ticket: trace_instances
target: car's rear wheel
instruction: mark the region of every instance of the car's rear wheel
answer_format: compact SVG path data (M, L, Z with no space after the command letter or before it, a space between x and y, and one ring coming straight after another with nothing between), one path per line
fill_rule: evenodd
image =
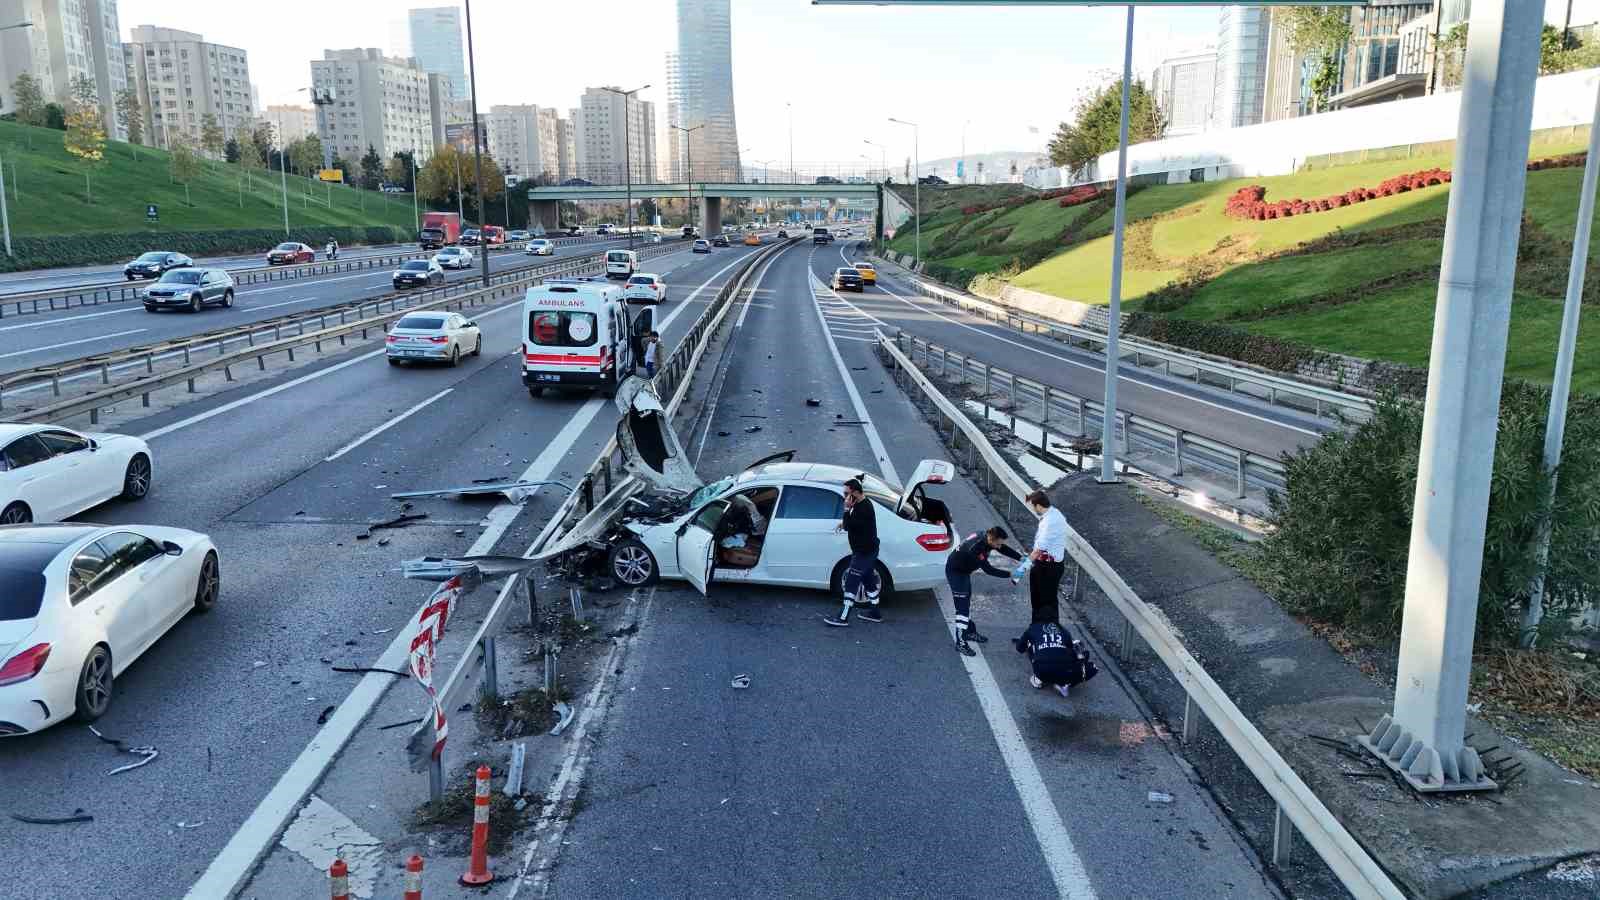
M75 692L74 717L78 722L92 722L102 717L109 710L113 695L113 679L110 652L104 645L96 645L90 652L83 665Z
M529 386L528 390L530 397L536 399L542 396L544 388L537 386Z
M400 359L392 357L388 357L387 361L390 366L398 367L401 366L402 362Z
M217 555L213 552L208 552L202 564L197 583L194 608L197 613L207 613L215 606L220 594L220 568Z
M148 494L152 481L152 467L149 459L144 454L137 454L129 462L125 472L124 486L121 496L124 500L138 500L143 498Z
M612 547L609 553L608 562L611 575L618 582L629 587L638 587L655 583L659 576L658 567L653 555L643 543L633 538Z
M33 521L31 510L27 505L19 501L8 505L0 514L0 524L26 524Z
M450 367L455 367L459 365L461 355L459 345L457 345L452 347L449 362Z
M829 593L836 597L841 594L844 574L849 563L849 557L838 561L830 576ZM876 562L875 567L880 583L880 597L886 596L894 591L892 578L884 565L880 562Z

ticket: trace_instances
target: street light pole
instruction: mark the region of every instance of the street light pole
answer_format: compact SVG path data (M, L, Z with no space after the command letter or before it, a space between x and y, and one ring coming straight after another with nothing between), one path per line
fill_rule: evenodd
M914 270L923 264L920 248L920 226L921 222L920 193L920 169L919 126L914 123L890 117L890 122L909 126L913 128L914 140L914 153L915 167L913 171L915 212L914 219L914 227L915 231L914 240Z
M411 189L413 196L414 217L413 217L414 227L420 229L420 220L418 204L418 193L416 155L416 150L414 145L411 155L411 162L413 170L413 175Z
M886 146L866 139L863 140L865 144L876 147L880 150L880 180L886 181L888 177L888 173L886 161Z
M1128 146L1128 115L1130 96L1132 45L1134 22L1134 7L1130 4L1127 9L1119 136L1118 173L1115 189L1115 204L1105 365L1100 484L1117 483L1115 468L1115 434L1117 419L1117 392L1119 376L1119 339L1124 237L1126 213L1126 177Z
M684 134L684 143L688 169L688 175L690 210L689 221L692 231L695 225L695 208L693 193L694 177L692 161L692 133L705 127L703 122L702 124L687 128L677 125L669 126Z
M623 97L624 105L623 115L624 121L625 143L624 163L626 183L626 217L628 232L628 246L631 251L634 246L634 214L631 190L631 118L629 114L629 106L632 95L651 86L647 84L628 91L610 87L603 87L602 89Z
M797 183L799 180L796 175L794 169L793 142L793 125L792 102L786 102L786 106L788 113L789 147L789 157L790 177L792 182Z
M8 257L13 255L9 225L9 216L5 196L5 187L3 167L3 161L0 161L0 225L3 229L5 253Z
M476 189L479 219L485 220L483 181L482 152L483 135L480 133L476 92L475 61L473 47L473 37L471 21L470 0L464 0L468 49L469 75L471 106L471 121L476 171ZM490 282L488 246L482 235L485 222L480 220L481 271L484 286L488 287Z
M964 185L968 183L966 148L965 140L968 126L970 126L971 120L966 120L963 124L962 132L961 153L961 183Z
M286 148L278 150L280 157L280 179L282 194L282 202L284 221L285 235L286 239L290 235L286 179Z

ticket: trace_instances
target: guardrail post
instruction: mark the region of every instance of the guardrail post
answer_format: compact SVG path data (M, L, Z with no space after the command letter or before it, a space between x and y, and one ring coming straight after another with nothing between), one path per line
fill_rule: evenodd
M983 404L985 421L989 420L990 410L991 376L992 367L988 363L983 363Z
M1049 423L1051 388L1047 385L1041 385L1042 389L1041 396L1041 423Z
M183 349L184 362L185 366L191 365L191 350L190 346L186 344Z
M197 380L193 377L187 378L187 393L196 393L195 381Z
M90 424L98 424L99 420L99 412L98 407L93 407L89 410Z
M485 637L482 643L484 674L480 692L481 696L480 702L496 700L499 696L496 645L496 640L494 636L490 635Z
M58 373L52 375L52 388L54 396L59 397L61 393L60 388L60 377Z
M947 377L948 363L948 348L941 347L941 353L940 357L941 363L939 373L942 379Z
M1180 430L1176 430L1174 436L1174 454L1175 462L1174 475L1180 477L1184 475L1183 468L1183 439L1184 433Z
M1272 845L1272 863L1277 866L1287 862L1293 847L1294 828L1281 804L1275 804L1274 823Z
M109 365L103 362L100 367L102 384L109 384Z
M1198 705L1194 701L1192 695L1186 693L1182 726L1182 742L1186 745L1192 744L1197 737L1201 715Z
M266 372L265 354L260 356L257 356L258 367L259 371Z
M1134 645L1133 643L1135 631L1131 619L1124 618L1121 634L1121 655L1124 660L1132 659L1134 651Z
M429 792L430 800L434 802L441 801L443 794L442 754L432 755L429 765Z
M1237 491L1237 495L1240 499L1246 497L1246 455L1244 450L1236 450Z
M224 365L225 380L229 382L235 381L231 371L231 365Z
M145 362L147 374L153 374L153 352L145 353Z
M1077 434L1081 437L1087 433L1086 418L1086 403L1085 399L1077 396L1076 401L1077 427Z

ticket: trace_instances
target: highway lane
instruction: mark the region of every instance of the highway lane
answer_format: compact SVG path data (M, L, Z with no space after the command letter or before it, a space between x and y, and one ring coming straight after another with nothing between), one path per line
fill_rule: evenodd
M99 726L108 735L158 747L162 757L133 773L105 774L128 761L76 724L0 743L0 809L36 815L83 807L97 818L92 824L51 828L10 823L0 829L0 860L8 861L6 896L180 896L318 730L318 714L341 701L360 676L330 672L330 664L370 665L426 595L427 586L397 578L399 561L430 553L460 553L474 541L493 502L423 501L414 506L428 521L357 541L366 524L390 518L400 509L388 493L519 474L560 434L572 432L557 478L575 479L614 430L608 404L583 393L529 399L519 377L517 302L475 314L484 327L485 353L458 367L390 367L367 347L198 401L125 429L150 435L156 458L155 490L140 504L107 503L81 519L180 525L210 532L222 552L223 593L213 614L187 619L117 680L115 706ZM674 292L659 314L676 317L662 330L669 345L677 342L747 250L738 247L703 257L684 252L660 260ZM521 552L563 496L553 490L535 498L496 545L496 552ZM63 841L93 849L93 864L60 849ZM382 432L375 430L447 389L447 393ZM300 384L270 396L262 392L298 380ZM701 283L709 286L692 303L684 300ZM572 431L568 424L587 415L588 425ZM226 403L260 398L223 412Z
M1048 339L1026 335L917 294L891 273L880 269L876 286L869 285L862 294L846 293L840 298L890 328L899 328L1063 391L1094 399L1104 396L1104 366L1099 357ZM1190 382L1123 366L1117 397L1122 410L1274 458L1315 441L1333 427L1329 422L1243 397L1197 386ZM863 245L853 241L818 247L813 256L813 272L826 284L834 271L866 251Z
M1027 620L1026 600L1005 582L980 576L977 618L992 639L982 647L987 683L969 675L946 632L946 614L932 591L900 592L886 600L885 623L830 629L820 619L839 607L828 593L715 582L706 600L680 582L663 582L631 651L550 885L556 897L885 897L1262 898L1276 896L1226 822L1110 674L1082 690L1074 714L1060 698L1031 690L1008 641ZM706 415L687 434L684 447L704 478L717 478L769 453L794 448L799 458L906 476L920 458L948 456L846 321L827 316L841 355L837 363L809 289L811 247L802 243L773 262L748 308L740 310ZM934 489L968 532L993 523L993 514L968 485ZM860 418L845 378L869 406L881 448L859 426L832 423ZM1150 789L1175 795L1169 807L1146 801ZM750 689L732 692L728 682L740 673L750 677Z
M233 308L207 307L199 315L173 311L149 312L133 301L0 321L0 374L112 351L177 339L212 330L248 324L293 313L392 293L392 269L383 268L239 286ZM585 243L558 247L554 256L533 257L519 251L497 251L490 253L490 272L501 272L599 252L601 245ZM447 282L469 281L482 275L480 266L465 270L445 270Z

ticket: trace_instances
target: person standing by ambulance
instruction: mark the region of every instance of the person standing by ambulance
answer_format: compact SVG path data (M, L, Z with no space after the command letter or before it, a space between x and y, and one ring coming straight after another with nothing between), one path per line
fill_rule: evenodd
M860 478L851 478L844 483L844 512L839 528L847 534L851 555L842 579L843 605L839 616L823 618L826 624L836 627L848 627L853 606L861 604L860 618L872 622L883 622L879 606L881 583L877 572L879 541L877 534L874 503L865 495Z
M1028 573L1031 605L1031 624L1054 623L1059 625L1059 588L1064 572L1068 526L1064 516L1053 507L1047 494L1041 490L1036 490L1027 496L1025 502L1040 520L1032 550L1027 560L1012 573L1012 580L1015 584L1024 573Z

